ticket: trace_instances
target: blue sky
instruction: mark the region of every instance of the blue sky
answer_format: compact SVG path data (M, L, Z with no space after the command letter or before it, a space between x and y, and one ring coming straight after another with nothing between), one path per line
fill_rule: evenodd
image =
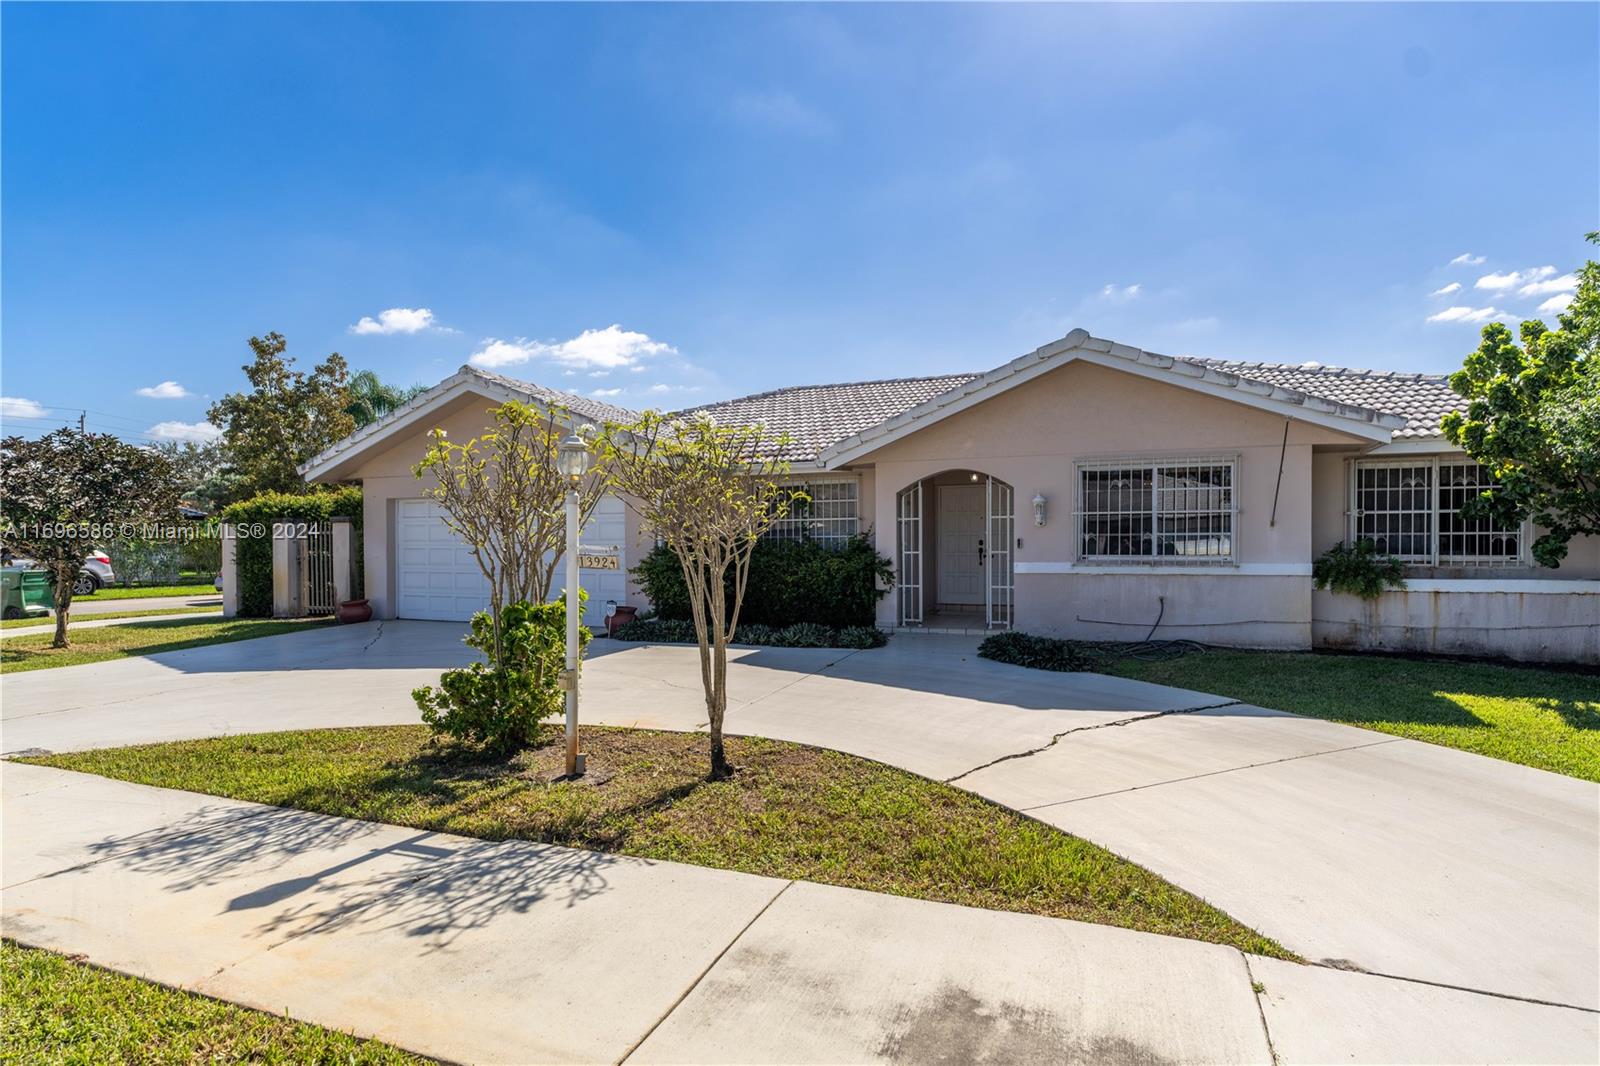
M1600 215L1600 6L1571 5L995 6L50 6L3 7L3 412L7 431L32 431L89 408L89 424L138 438L200 434L208 399L241 387L248 335L280 330L305 366L333 350L397 383L436 382L472 357L505 373L635 406L676 407L783 385L990 368L1078 327L1165 353L1439 371L1457 367L1486 318L1527 316L1565 291Z

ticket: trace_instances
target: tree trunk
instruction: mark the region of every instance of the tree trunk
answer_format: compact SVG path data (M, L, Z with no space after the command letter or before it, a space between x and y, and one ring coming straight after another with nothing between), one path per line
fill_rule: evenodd
M732 776L735 768L728 762L725 754L723 738L723 725L726 707L726 644L719 630L712 652L712 683L707 692L707 698L711 752L711 764L710 781L724 780Z
M76 566L68 573L63 567L57 567L55 574L54 600L55 612L55 632L51 647L61 649L69 648L68 627L70 604L73 592L72 583L77 577Z

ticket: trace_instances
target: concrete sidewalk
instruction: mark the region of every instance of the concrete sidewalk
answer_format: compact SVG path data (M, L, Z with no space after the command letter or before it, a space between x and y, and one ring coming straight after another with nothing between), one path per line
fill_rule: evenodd
M173 985L369 1036L450 1060L477 1062L1194 1062L1593 1061L1600 1049L1600 1014L1245 956L1229 948L1149 934L520 842L490 842L313 815L9 763L0 766L3 795L3 923L5 936Z

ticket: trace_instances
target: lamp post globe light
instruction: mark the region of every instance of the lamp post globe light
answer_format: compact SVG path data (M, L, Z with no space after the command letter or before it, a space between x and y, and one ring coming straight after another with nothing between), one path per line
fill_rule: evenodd
M573 433L559 444L556 462L558 472L568 481L565 504L566 530L566 671L564 679L565 705L566 776L581 776L585 770L585 759L578 749L578 660L579 652L578 629L580 622L579 536L580 482L590 466L590 454L586 442Z

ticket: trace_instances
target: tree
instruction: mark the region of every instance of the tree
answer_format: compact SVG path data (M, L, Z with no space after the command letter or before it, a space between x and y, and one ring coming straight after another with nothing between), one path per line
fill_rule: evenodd
M603 448L608 479L643 522L674 553L682 569L697 641L710 732L711 780L722 780L734 772L725 755L722 731L727 703L727 646L736 630L746 588L752 553L757 541L804 494L779 482L788 465L772 458L777 443L759 425L724 427L705 414L670 420L657 412L646 412L636 424L606 426Z
M1519 345L1504 324L1494 323L1483 328L1480 345L1450 379L1451 387L1469 401L1467 411L1448 414L1441 423L1445 437L1494 474L1498 486L1468 503L1462 513L1512 528L1529 517L1545 531L1532 544L1533 555L1542 566L1558 567L1575 535L1600 535L1600 265L1591 259L1577 272L1579 281L1572 304L1559 316L1559 329L1551 331L1539 319L1521 323ZM1600 233L1590 233L1587 239L1600 244Z
M113 539L124 526L175 522L178 491L169 459L152 449L127 444L110 435L63 428L33 440L11 435L0 442L0 514L7 549L16 555L31 557L51 572L57 625L52 647L68 648L68 625L73 585L87 552L97 540Z
M166 457L174 469L181 500L212 514L235 499L237 476L231 472L226 452L220 441L196 442L161 441L151 446Z
M315 366L309 375L292 369L294 359L284 356L288 344L283 336L275 332L248 340L255 359L243 367L252 391L228 394L211 406L207 419L223 431L222 442L238 480L237 489L240 499L266 492L305 493L308 489L297 467L355 430L355 422L345 410L351 404L345 362L337 352Z
M510 400L492 410L493 428L464 444L451 443L443 430L433 430L429 450L413 470L419 479L431 475L436 482L423 490L444 509L446 522L466 544L489 585L495 646L498 650L503 608L521 602L538 604L548 600L553 579L565 555L565 498L568 486L557 470L556 457L561 440L572 432L568 411L554 404L543 409ZM606 486L597 468L580 485L580 521L587 521Z
M427 390L427 386L419 384L404 388L383 382L373 370L362 370L351 376L347 385L351 400L344 410L353 420L356 428L362 428L383 418Z

